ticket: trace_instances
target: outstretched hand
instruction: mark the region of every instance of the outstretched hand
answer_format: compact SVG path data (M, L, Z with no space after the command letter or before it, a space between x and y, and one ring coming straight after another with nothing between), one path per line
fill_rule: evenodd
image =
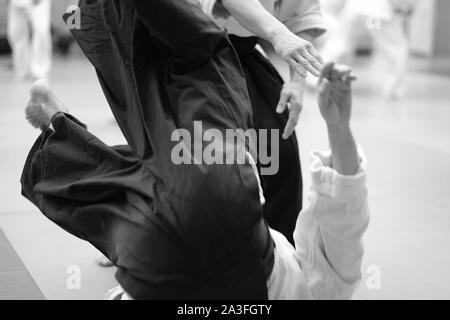
M275 51L280 57L288 63L290 67L303 77L307 77L307 71L317 77L319 76L323 66L323 60L319 54L316 51L312 43L301 38L288 30L283 30L283 32L276 33L271 41Z
M354 175L357 171L359 164L357 149L350 126L350 122L352 107L352 95L351 84L356 78L350 68L329 63L323 68L319 81L319 89L318 100L320 111L327 124L328 135L332 152L333 166L338 173L345 175Z
M351 69L345 66L328 63L323 69L320 76L319 83L318 104L322 115L328 125L348 125L350 121L352 105L352 83L356 78Z

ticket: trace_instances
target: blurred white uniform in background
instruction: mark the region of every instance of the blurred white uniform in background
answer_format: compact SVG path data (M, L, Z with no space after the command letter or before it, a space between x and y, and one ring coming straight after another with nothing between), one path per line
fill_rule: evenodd
M10 0L8 20L8 39L12 48L14 69L17 77L22 78L30 77L36 79L43 78L47 76L50 70L52 61L51 17L50 15L51 9L51 0Z
M325 60L351 65L358 45L365 40L370 39L377 59L377 74L384 75L383 95L388 98L397 98L402 95L403 87L403 79L406 73L409 55L409 40L406 26L414 5L415 0L372 0L368 1L354 0L322 0L329 32L326 37L325 43L321 52Z

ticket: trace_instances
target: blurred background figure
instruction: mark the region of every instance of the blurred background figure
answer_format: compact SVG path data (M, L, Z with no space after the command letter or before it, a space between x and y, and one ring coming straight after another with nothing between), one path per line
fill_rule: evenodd
M323 40L322 54L326 60L353 65L353 60L358 48L362 42L370 41L372 46L375 60L371 67L376 68L378 74L383 74L385 80L381 90L384 97L390 99L397 99L404 95L403 80L406 74L410 52L408 24L414 10L416 0L372 0L368 1L352 0L321 0L328 25L329 32Z
M50 71L52 60L51 14L51 0L9 0L8 23L8 38L13 54L13 65L15 74L18 79L27 79L34 80L47 77Z

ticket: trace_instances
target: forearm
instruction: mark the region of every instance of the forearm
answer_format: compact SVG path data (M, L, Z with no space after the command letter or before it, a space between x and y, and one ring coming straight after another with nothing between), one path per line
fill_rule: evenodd
M327 124L330 147L332 152L333 168L339 173L346 176L350 176L355 174L359 167L359 162L358 158L357 147L349 124L336 125L332 124Z
M266 10L262 4L257 0L222 0L223 5L242 26L246 28L257 36L272 43L274 39L279 32L290 32L289 29L285 26Z

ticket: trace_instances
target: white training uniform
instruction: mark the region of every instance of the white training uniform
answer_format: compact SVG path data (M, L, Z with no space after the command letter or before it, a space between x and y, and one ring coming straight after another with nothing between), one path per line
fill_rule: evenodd
M320 152L313 152L310 169L312 177L312 186L309 193L309 203L299 215L294 233L295 247L291 245L283 235L273 230L271 232L275 244L274 255L275 261L271 275L267 281L268 296L270 300L348 299L350 299L358 287L362 277L361 268L364 251L362 237L369 223L368 194L366 183L366 162L363 152L359 149L360 165L358 172L352 176L343 176L332 168L332 161L330 153ZM112 300L117 299L128 300L132 299L120 286L108 292L106 299Z
M330 153L314 152L310 169L312 177L312 186L309 193L309 202L299 215L294 233L295 248L278 232L271 230L272 236L275 242L275 265L267 284L270 300L350 299L358 287L362 278L361 269L364 249L362 239L369 223L368 194L366 182L366 160L360 149L360 166L358 172L353 176L343 176L333 169Z
M34 5L32 0L10 0L8 19L8 37L13 53L13 60L15 71L18 77L23 77L30 75L36 78L43 78L47 76L50 70L52 62L52 43L50 27L51 27L51 0L41 0L38 4ZM32 40L29 39L32 34Z
M298 34L305 31L317 30L319 34L325 32L325 25L321 13L320 4L320 0L260 0L260 2L268 12L288 27L293 33ZM199 0L207 14L213 16L220 27L226 29L231 34L243 37L255 36L254 34L239 24L237 20L231 16L214 16L214 9L217 4L218 0Z

